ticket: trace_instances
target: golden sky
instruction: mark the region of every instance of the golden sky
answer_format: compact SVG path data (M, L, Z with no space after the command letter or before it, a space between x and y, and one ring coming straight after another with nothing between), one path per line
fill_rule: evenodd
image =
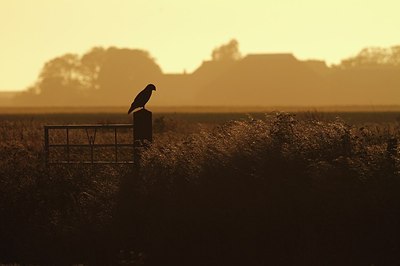
M238 41L243 54L252 53L290 52L300 59L322 59L330 63L338 63L341 59L354 55L363 48L369 46L381 46L386 47L400 44L400 0L245 0L203 0L199 1L183 0L0 0L0 90L22 90L34 82L44 62L54 57L70 52L82 54L94 46L111 46L146 49L150 52L165 73L182 72L185 68L189 73L199 66L203 60L210 59L211 50L235 37Z

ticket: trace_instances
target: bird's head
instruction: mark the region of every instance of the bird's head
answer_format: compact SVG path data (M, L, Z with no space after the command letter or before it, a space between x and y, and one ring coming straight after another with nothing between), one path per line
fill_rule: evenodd
M156 89L155 85L151 84L148 84L146 87L147 90L152 90L156 91Z

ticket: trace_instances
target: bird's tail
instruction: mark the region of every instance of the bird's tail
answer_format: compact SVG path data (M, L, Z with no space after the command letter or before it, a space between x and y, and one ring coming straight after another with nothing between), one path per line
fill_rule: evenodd
M129 110L128 109L128 114L129 114L137 107L131 106Z

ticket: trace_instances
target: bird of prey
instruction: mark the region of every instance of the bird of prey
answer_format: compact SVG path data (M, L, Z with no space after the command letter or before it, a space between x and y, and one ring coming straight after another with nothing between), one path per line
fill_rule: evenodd
M156 88L153 84L148 84L135 98L131 105L130 110L129 108L128 114L129 114L134 110L137 108L141 107L144 109L145 109L145 105L149 100L151 96L153 89L155 92Z

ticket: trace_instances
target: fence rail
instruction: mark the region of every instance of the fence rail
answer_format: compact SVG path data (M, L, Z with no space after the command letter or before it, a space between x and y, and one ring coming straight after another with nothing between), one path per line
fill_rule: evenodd
M133 124L100 124L98 125L48 125L44 126L44 144L46 164L133 164L134 152L133 129ZM110 160L95 160L96 148L113 148L114 158ZM71 148L81 148L83 152L86 147L89 150L90 158L89 160L71 160ZM98 131L103 131L105 130L113 130L113 143L95 143ZM78 130L83 130L85 131L88 143L71 143L70 132ZM50 135L52 130L65 130L65 138L63 143L50 143ZM118 143L118 132L123 129L131 129L132 143ZM120 160L119 155L119 150L124 147L132 147L132 155L130 160ZM52 149L60 149L60 147L64 149L65 158L56 160L51 159ZM93 132L89 132L89 130L93 130Z
M82 129L95 128L99 129L103 128L107 129L118 128L125 128L127 129L132 128L133 130L133 125L131 124L86 124L78 125L45 125L44 128L51 129Z

